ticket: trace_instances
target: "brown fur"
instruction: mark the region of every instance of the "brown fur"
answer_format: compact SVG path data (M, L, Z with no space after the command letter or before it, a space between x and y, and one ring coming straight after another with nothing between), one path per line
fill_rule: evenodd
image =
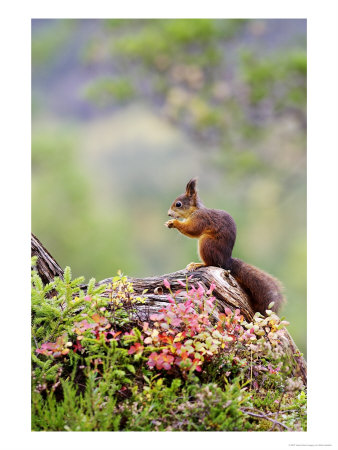
M205 266L215 266L230 270L232 274L241 285L251 295L253 309L264 314L270 303L274 302L273 310L278 311L284 299L282 294L281 284L269 274L236 258L232 258L232 252L236 237L236 225L232 217L225 211L206 208L199 199L196 187L197 179L193 179L188 182L185 193L176 198L167 214L175 218L165 223L167 227L176 229L186 236L199 239L199 255ZM195 268L196 264L192 263L190 268ZM176 220L179 218L186 219L182 221Z

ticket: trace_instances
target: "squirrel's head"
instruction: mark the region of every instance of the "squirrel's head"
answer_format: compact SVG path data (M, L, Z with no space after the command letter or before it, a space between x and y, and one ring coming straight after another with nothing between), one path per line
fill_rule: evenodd
M196 186L197 184L197 179L193 178L187 184L185 193L176 198L168 211L168 215L172 217L177 219L182 218L184 219L189 217L192 213L194 211L202 205L199 199Z

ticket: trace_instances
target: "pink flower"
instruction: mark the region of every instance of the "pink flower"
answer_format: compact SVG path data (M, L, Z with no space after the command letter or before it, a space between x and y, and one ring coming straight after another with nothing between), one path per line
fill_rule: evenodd
M134 330L131 330L131 332L125 332L123 336L135 336Z
M164 318L164 314L160 313L162 314L153 314L150 316L150 320L155 321L159 321L163 319Z
M224 310L224 313L227 315L232 315L232 312L230 308L226 307Z
M172 326L181 326L179 325L183 322L182 321L181 319L176 317L176 318L173 319L171 323Z
M68 346L72 346L72 343L68 343L66 342L67 338L66 334L61 335L63 336L58 337L55 343L51 342L42 343L41 348L36 349L36 353L41 354L48 356L59 357L68 354L70 350L69 350Z
M75 322L74 325L73 331L78 335L84 334L83 333L87 330L92 330L92 332L94 332L93 329L98 327L98 324L96 323L90 323L85 319L80 322Z
M209 290L205 293L207 293L207 295L211 295L216 286L214 283L211 283Z
M214 305L215 298L213 297L212 297L208 299L207 298L206 303L207 305L212 308Z
M194 366L195 364L195 369L197 372L201 372L202 371L201 362L199 359L194 359L193 362Z
M201 297L204 295L205 291L202 285L200 285L202 284L198 282L198 286L199 286L197 290L197 294Z
M144 346L139 343L136 343L132 346L131 346L128 352L130 355L135 353L137 354L141 354L143 352L144 348Z
M164 350L162 353L158 354L154 352L150 355L147 363L150 368L156 367L158 370L162 369L169 370L173 364L174 358L172 355L167 354L168 350Z
M170 290L170 284L167 279L164 279L163 282L165 287Z

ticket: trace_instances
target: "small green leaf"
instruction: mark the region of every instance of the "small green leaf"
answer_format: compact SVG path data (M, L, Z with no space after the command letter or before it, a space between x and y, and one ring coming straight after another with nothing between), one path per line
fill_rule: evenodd
M127 364L126 367L132 374L135 374L136 372L135 367L133 365L129 364Z

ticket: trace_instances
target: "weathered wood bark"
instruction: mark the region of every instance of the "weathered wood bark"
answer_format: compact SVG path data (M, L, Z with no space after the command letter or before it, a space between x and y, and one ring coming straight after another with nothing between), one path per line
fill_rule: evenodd
M192 272L188 272L184 269L176 272L155 277L139 278L128 277L128 279L133 285L134 291L137 295L141 295L145 289L149 290L142 296L146 298L146 302L137 306L138 316L141 320L147 320L150 314L157 312L168 303L167 295L169 292L164 285L164 280L167 279L171 286L172 291L183 289L179 282L180 281L186 282L187 277L191 277L189 283L196 285L200 283L203 287L208 289L213 282L215 286L213 294L216 298L216 307L214 311L214 316L216 320L219 314L227 307L232 310L239 308L246 320L250 322L255 312L251 307L250 298L243 290L229 272L216 267L204 267ZM38 255L37 266L37 270L44 283L51 282L55 276L63 277L63 271L59 265L36 237L32 233L31 246L33 255ZM294 376L300 376L306 385L307 375L306 363L287 330L283 330L282 337L282 344L285 351L289 354L291 359L295 361L296 365ZM112 282L112 278L107 278L97 283L97 285L108 284ZM102 295L108 297L110 292L106 291ZM86 290L86 284L81 287Z
M55 276L63 277L63 271L62 269L50 254L44 247L34 234L31 234L31 256L38 256L37 263L37 269L40 276L44 284L51 282Z

